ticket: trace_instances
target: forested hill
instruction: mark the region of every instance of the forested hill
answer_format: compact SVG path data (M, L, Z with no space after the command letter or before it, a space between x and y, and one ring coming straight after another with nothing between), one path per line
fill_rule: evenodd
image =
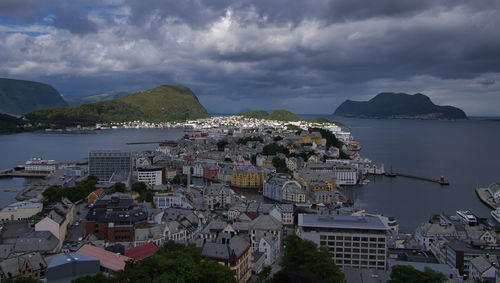
M67 104L56 89L47 84L32 81L8 79L6 78L0 78L0 112L12 115L20 116L32 111L43 108L62 107L67 106Z
M156 122L179 121L190 119L204 118L209 116L205 108L201 105L196 96L189 88L181 85L163 85L152 89L139 92L118 99L87 104L73 107L46 109L35 111L26 115L26 118L31 121L49 123L68 126L73 125L89 125L96 123L123 122L139 120L140 121Z

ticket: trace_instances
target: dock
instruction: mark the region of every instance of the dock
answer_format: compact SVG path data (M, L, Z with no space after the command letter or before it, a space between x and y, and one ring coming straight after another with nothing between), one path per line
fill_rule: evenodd
M394 177L398 176L408 178L415 179L423 181L431 182L440 184L441 185L450 185L450 183L444 179L444 177L439 178L441 179L434 179L423 177L416 176L407 174L392 172L387 172L383 175L390 177Z
M495 203L495 202L493 198L487 188L476 188L475 191L481 202L482 202L492 209L496 209L500 207Z
M15 177L22 178L45 178L49 177L49 174L43 173L35 173L22 171L18 171L11 169L8 169L0 171L0 178L17 178Z

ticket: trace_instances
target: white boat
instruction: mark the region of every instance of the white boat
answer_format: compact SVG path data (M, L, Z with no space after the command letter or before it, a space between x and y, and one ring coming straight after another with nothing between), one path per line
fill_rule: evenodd
M476 218L471 212L467 210L468 211L461 211L460 210L456 211L456 213L460 218L463 221L468 224L475 224L477 223L477 219Z
M491 213L492 218L496 221L498 222L496 223L500 223L500 209L495 209L497 210L492 210Z

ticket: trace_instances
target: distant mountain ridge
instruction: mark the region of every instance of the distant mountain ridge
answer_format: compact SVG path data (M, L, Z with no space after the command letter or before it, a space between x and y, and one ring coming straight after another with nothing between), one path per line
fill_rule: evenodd
M152 89L139 92L117 99L63 108L44 109L32 112L25 116L28 120L70 126L79 125L90 125L96 123L120 122L135 121L159 122L180 121L188 119L195 119L209 117L205 108L201 105L196 96L189 88L181 85L162 85Z
M67 103L68 105L73 106L78 106L84 104L92 103L109 100L118 99L122 97L127 96L131 94L130 92L118 92L113 91L104 93L85 96L64 96L63 98Z
M284 121L300 121L304 120L301 117L294 113L290 111L286 110L277 110L273 111L270 115L267 111L263 110L254 110L250 111L242 112L235 114L241 116L248 118L263 119L269 120Z
M6 113L12 115L20 116L35 110L44 108L63 107L67 106L67 104L56 89L47 84L31 81L0 78L0 112Z
M434 104L429 97L420 93L412 95L404 93L398 93L384 92L367 101L362 102L347 100L340 105L332 115L347 117L369 118L406 119L447 119L451 120L468 119L464 111L456 107L450 106L439 106Z

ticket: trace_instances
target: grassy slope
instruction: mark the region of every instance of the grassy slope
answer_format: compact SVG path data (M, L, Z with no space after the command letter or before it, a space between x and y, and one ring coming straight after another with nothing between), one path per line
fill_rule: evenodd
M302 121L302 118L296 114L287 110L274 110L267 118L268 120L287 121Z
M92 103L117 99L131 94L128 92L106 92L108 93L104 93L86 96L64 96L63 99L71 106L79 106L79 105Z
M242 116L248 118L262 119L266 119L269 115L269 114L267 111L263 110L253 110L251 111L241 112L235 115L237 115Z

